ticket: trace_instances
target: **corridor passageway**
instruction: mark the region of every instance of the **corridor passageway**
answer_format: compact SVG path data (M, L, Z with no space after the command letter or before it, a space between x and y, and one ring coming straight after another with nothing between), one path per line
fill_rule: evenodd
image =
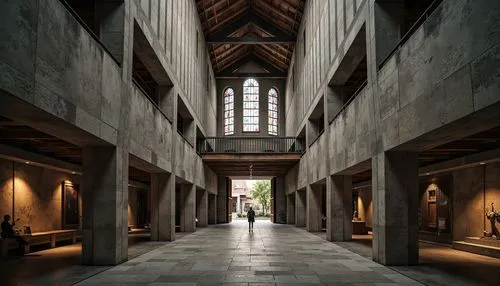
M249 233L247 223L243 221L235 221L229 224L219 225L201 229L196 232L108 270L86 280L76 285L108 285L138 282L142 285L279 285L335 284L352 285L348 283L390 283L386 285L420 285L420 284L390 269L325 240L300 228L286 225L273 224L267 221L256 221L254 233Z

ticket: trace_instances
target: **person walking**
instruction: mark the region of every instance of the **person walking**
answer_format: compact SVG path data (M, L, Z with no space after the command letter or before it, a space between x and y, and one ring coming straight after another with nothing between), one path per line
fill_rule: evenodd
M248 212L247 211L247 216L249 224L249 232L252 231L253 231L253 224L255 221L255 213L251 206Z

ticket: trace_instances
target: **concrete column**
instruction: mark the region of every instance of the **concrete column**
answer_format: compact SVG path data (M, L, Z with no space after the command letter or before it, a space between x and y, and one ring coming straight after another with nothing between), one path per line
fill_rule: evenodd
M175 241L175 177L174 175L163 173L151 174L151 193L150 197L151 209L151 240L158 241Z
M285 190L285 178L283 177L276 177L275 179L276 185L274 194L275 214L275 223L282 223L282 224L286 223L286 218L287 206Z
M317 232L321 231L321 186L317 185L308 185L307 187L306 214L307 212L306 227L307 231L312 232Z
M182 184L180 192L181 199L180 220L180 232L194 232L196 229L195 221L196 211L196 188L194 184Z
M295 224L295 194L291 194L286 196L287 208L286 207L287 220L287 224L291 224L291 225Z
M208 224L216 224L217 222L217 196L215 195L210 195L212 194L208 195Z
M227 198L228 194L227 189L227 179L226 177L218 176L217 181L218 179L218 191L216 207L217 207L217 223L228 223L227 218Z
M327 181L326 205L327 211L327 240L332 241L346 241L352 239L352 181L350 176L328 176Z
M197 215L198 221L198 226L202 227L206 227L208 224L208 192L205 190L200 190L198 193L199 197L198 202L198 217Z
M101 265L115 265L127 260L128 254L128 152L121 147L84 147L83 152L82 203L83 209L82 232L82 264Z
M236 209L237 213L241 213L241 199L240 195L237 195L237 207L236 205L237 211Z
M295 225L298 227L305 227L306 225L306 216L307 218L306 211L306 193L305 189L300 191L296 191L295 200L295 211L296 209L295 216Z
M409 265L418 263L418 168L417 155L413 153L399 152L385 152L372 157L372 189L374 210L373 217L373 260L385 265Z

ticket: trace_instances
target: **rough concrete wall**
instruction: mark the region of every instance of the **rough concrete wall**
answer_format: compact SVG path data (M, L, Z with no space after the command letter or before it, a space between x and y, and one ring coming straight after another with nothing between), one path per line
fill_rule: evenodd
M196 185L197 186L203 189L206 189L205 182L206 178L205 177L205 171L202 159L198 156L194 156L194 163L195 171L194 182Z
M274 79L256 79L259 85L259 126L260 132L243 132L243 84L246 79L219 79L217 82L217 93L218 97L217 104L217 132L218 136L223 136L224 132L224 112L223 95L226 88L230 87L235 91L234 104L234 118L235 122L234 129L234 136L268 136L268 93L271 88L277 89L279 97L278 102L279 109L278 136L285 136L286 121L285 123L285 96L286 92L284 80Z
M491 210L491 202L494 202L496 209L500 209L500 163L493 163L493 164L460 170L453 173L453 240L462 240L468 236L482 236L484 230L491 231L490 223L485 218L485 212Z
M216 86L208 52L204 40L203 32L194 1L152 0L142 0L131 7L131 13L143 31L174 85L175 91L186 104L189 111L194 118L195 123L206 136L216 136ZM196 157L192 147L183 145L176 147L176 155L184 154L188 156L177 156L180 160L176 161L176 170L180 170L179 177L205 188L205 173L206 167L198 163L190 167Z
M196 161L195 160L198 156L192 148L190 144L183 139L182 136L176 133L175 137L177 141L176 144L176 154L175 152L176 160L176 165L175 172L177 176L193 184L195 177L195 165Z
M325 93L326 87L330 74L335 70L364 21L366 3L371 1L318 0L318 1L307 1L299 32L291 68L295 72L287 78L289 82L293 76L295 84L295 92L289 92L290 102L295 102L295 108L287 107L287 122L295 117L295 130L289 134L295 134L305 123L305 119L312 110L315 99Z
M297 164L286 174L285 179L285 190L287 195L290 194L295 194L295 192L297 189L297 180L298 164Z
M139 24L146 34L156 53L166 65L174 82L185 102L189 102L189 107L196 119L197 125L209 136L215 135L215 109L216 105L215 82L206 44L204 40L203 31L194 1L156 0L143 0L139 1L131 1L132 5L131 9Z
M365 22L367 7L365 1L324 0L307 2L295 49L292 69L294 70L295 92L290 95L294 106L288 108L286 121L294 122L295 130L287 130L287 133L295 134L307 124L307 119L314 109L319 97L328 95L329 89L328 85L331 77L338 68L349 47ZM320 152L316 146L308 150L308 157L323 157L330 160L330 164L318 164L318 161L309 161L309 179L304 185L325 178L327 174L333 174L336 168L344 168L349 164L354 164L356 157L365 158L370 156L370 140L364 141L369 137L370 121L373 125L369 110L374 107L371 103L371 88L364 91L365 96L350 110L346 110L334 124L339 126L330 127L325 134L325 142ZM362 121L363 125L357 130L351 127L355 125L354 120ZM299 169L298 178L305 177L307 173ZM325 104L325 116L329 113L328 104ZM362 150L359 156L356 152L358 148ZM289 82L292 75L288 75Z
M287 119L285 127L285 136L295 136L297 128L296 125L297 118L296 113L296 107L295 84L295 77L294 79L295 71L293 67L294 65L294 58L292 57L290 65L291 68L289 69L287 78L286 83L285 102L284 107L284 117Z
M143 160L170 172L172 170L171 163L172 165L171 150L173 145L172 138L172 126L166 117L161 114L137 87L133 84L130 96L130 107L129 120L130 124L128 130L130 137L130 141L129 152L135 156Z
M125 76L129 73L130 63L125 60L121 68L70 14L58 0L46 0L38 5L38 1L9 2L8 7L2 11L9 12L9 15L2 15L3 23L2 38L11 38L13 42L18 41L17 48L2 46L0 60L5 74L17 75L13 77L3 77L0 81L0 88L14 96L25 101L23 108L29 105L35 112L16 113L8 114L9 110L1 110L13 118L32 121L47 132L79 145L108 143L116 145L120 138L130 140L130 152L140 158L167 171L170 171L171 126L167 119L160 114L140 92L129 84L130 79ZM61 120L60 121L41 124L37 118L32 118L40 109ZM20 17L24 21L18 21L16 17ZM126 32L124 37L131 36ZM12 34L13 29L18 32Z
M370 88L364 88L353 101L350 105L346 107L332 123L329 127L329 143L330 173L334 174L345 169L370 158L373 150L371 141L374 134L375 127L372 110L372 93Z
M383 148L385 150L406 142L486 107L500 101L498 94L498 52L500 48L500 21L500 2L482 1L449 1L445 0L407 42L384 66L378 74L379 95L376 103L379 109L379 116L376 120L381 127Z
M79 184L79 176L60 172L39 167L0 159L0 196L1 200L0 207L0 214L4 215L9 213L12 217L13 206L14 207L15 217L21 220L15 224L21 229L26 225L30 225L33 232L56 230L62 229L62 184L65 180L73 182L75 184ZM15 199L14 206L12 204L13 194L12 185L13 187L13 166L14 168L14 193ZM79 210L81 216L81 204Z
M308 178L307 173L308 175L307 168L307 156L303 156L299 162L298 165L297 185L297 189L301 189L306 187L308 183Z
M211 194L217 194L217 175L211 169L206 166L203 166L204 170L205 180L205 189Z
M17 76L4 78L0 84L0 88L57 117L111 143L116 143L120 105L119 97L121 86L119 68L103 50L79 24L69 14L59 1L49 0L40 5L36 1L10 2L5 12L13 12L6 18L2 15L4 27L2 38L17 42L16 47L4 45L2 51L3 72ZM10 34L15 30L16 35ZM19 21L16 16L24 20ZM103 85L103 78L107 80Z
M298 118L297 116L293 116L291 115L297 114L296 103L296 97L292 95L294 93L287 90L286 99L290 100L290 104L287 108L286 110L286 114L285 118L287 119L285 129L285 136L296 136L297 130L297 124Z
M327 164L326 160L329 159L325 155L327 151L327 137L324 133L309 147L309 151L305 154L308 161L308 182L315 183L321 180L326 178L327 172L326 168Z

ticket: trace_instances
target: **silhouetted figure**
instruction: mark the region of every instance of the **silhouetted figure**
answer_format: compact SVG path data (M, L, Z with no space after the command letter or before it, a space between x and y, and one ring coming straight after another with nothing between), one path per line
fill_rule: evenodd
M19 254L23 255L24 253L24 246L26 242L21 236L17 235L16 234L13 228L15 224L15 222L11 224L10 221L11 217L7 214L5 215L4 216L4 220L1 224L1 231L2 229L1 237L4 238L15 238L19 243ZM18 218L17 221L19 220Z
M15 236L15 232L13 228L13 225L14 227L15 223L10 224L10 219L11 219L10 215L6 214L8 215L4 215L4 221L2 222L1 227L2 232L1 234L2 238L10 237L14 237Z
M248 212L247 211L247 216L249 224L249 232L252 231L253 231L253 224L255 221L255 213L251 206Z

